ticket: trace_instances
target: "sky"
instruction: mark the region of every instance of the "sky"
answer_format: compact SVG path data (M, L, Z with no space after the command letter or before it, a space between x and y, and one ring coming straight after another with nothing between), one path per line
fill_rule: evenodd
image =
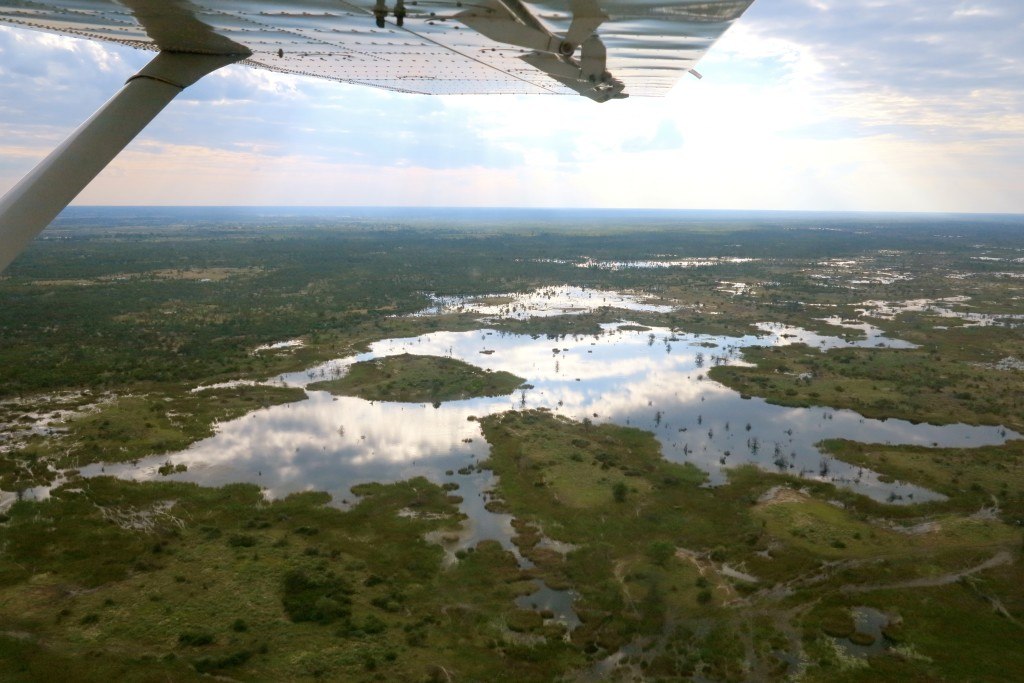
M1024 2L1018 0L758 0L698 64L704 79L684 77L665 98L629 98L600 105L577 96L423 96L270 73L239 66L226 67L186 90L74 202L81 205L319 205L486 206L1024 213ZM148 61L152 54L112 45L0 26L0 192L5 192Z

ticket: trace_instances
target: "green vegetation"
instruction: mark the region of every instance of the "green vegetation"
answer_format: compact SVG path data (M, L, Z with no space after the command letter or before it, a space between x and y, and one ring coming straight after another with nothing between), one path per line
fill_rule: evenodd
M407 402L431 402L455 400L477 397L506 395L511 393L526 380L504 371L494 372L482 369L452 358L406 354L354 363L344 377L313 383L307 387L312 390L325 390L338 395L350 395L372 400Z
M852 409L868 417L883 418L891 417L941 424L960 422L1001 425L1024 431L1024 416L1017 406L1024 404L1024 382L1002 370L981 365L975 355L961 352L951 353L945 347L941 349L838 349L822 352L803 345L746 349L743 356L756 367L722 366L709 369L709 376L742 393L763 396L773 403L803 407L818 405ZM1004 335L988 330L976 333L980 339L990 340Z
M1008 524L1024 527L1024 441L1012 441L1000 447L982 447L969 449L951 448L931 448L858 443L844 440L829 440L822 445L838 458L850 463L867 467L890 478L911 482L941 493L949 497L948 504L932 506L968 512L991 508Z
M120 462L136 460L146 456L182 450L190 444L213 434L213 424L238 417L258 408L296 401L306 397L301 389L265 386L236 386L181 393L155 387L145 394L138 395L93 397L94 403L81 403L80 410L62 423L63 431L47 438L35 432L24 439L22 447L11 457L0 459L0 489L17 490L51 481L53 476L50 466L64 468L77 467L96 462Z
M675 307L671 313L628 313L629 329L657 327L684 333L755 334L758 322L777 322L853 339L861 333L828 321L862 319L919 348L815 350L800 345L744 352L753 367L719 366L712 344L700 372L745 394L785 405L850 408L870 417L998 425L1024 432L1024 337L1013 326L976 324L960 314L1020 315L1024 286L1020 221L1008 218L873 219L833 217L709 221L670 216L589 217L582 226L569 214L520 218L382 218L154 213L70 210L0 278L0 490L8 492L68 478L45 502L18 501L0 513L0 680L272 680L433 681L586 679L639 680L1007 680L1024 671L1024 584L1021 579L1024 508L1024 441L973 449L906 447L829 440L821 446L838 459L943 493L948 500L894 507L827 484L745 467L730 469L727 485L710 488L698 468L665 461L653 435L632 428L572 421L538 410L479 418L492 452L483 466L497 474L488 507L513 515L514 543L530 568L493 540L448 555L428 538L456 538L462 521L452 480L440 486L423 479L357 486L350 510L331 508L327 494L308 492L269 502L254 485L207 488L167 480L139 483L76 476L76 467L176 452L252 409L301 400L303 391L255 384L193 391L200 384L269 377L365 350L376 340L485 326L468 312L408 317L438 297L500 294L562 284L636 292ZM343 381L311 385L377 400L428 401L510 393L524 380L441 358L400 356L355 366ZM582 315L487 322L490 329L552 338L593 332L625 315L604 307ZM571 590L580 625L570 630L551 611L518 608L516 600L535 592L540 579L552 590ZM579 268L582 262L722 258L687 268ZM918 309L863 319L867 301L919 301ZM883 614L880 636L855 618L866 607ZM169 454L160 474L183 468ZM298 338L300 347L256 348ZM857 644L873 649L864 657L846 648Z
M267 504L254 486L235 485L213 490L180 483L137 484L96 477L57 490L48 502L15 504L0 529L0 619L0 670L5 680L41 680L62 670L59 679L92 680L104 675L136 680L166 677L189 681L206 672L251 680L288 680L315 677L337 680L426 680L443 668L477 680L499 670L519 680L547 680L551 670L571 666L580 656L562 647L523 649L520 638L504 627L524 620L512 598L533 589L512 558L495 543L483 543L452 569L442 570L442 549L423 540L425 532L457 526L461 518L443 490L420 478L388 486L359 486L362 501L347 513L327 506L325 494L298 494ZM242 535L252 542L231 542Z
M630 644L639 647L623 660L616 675L643 672L671 677L696 675L717 680L780 679L795 672L779 654L805 660L807 680L832 680L837 668L864 678L923 675L927 678L997 680L1004 667L1024 667L1024 661L1012 643L1021 636L1024 587L1007 579L1020 564L1020 530L990 517L942 512L916 519L913 530L900 511L831 488L745 468L733 470L729 485L713 489L702 488L703 475L693 468L664 461L651 434L628 428L572 422L540 410L490 416L481 421L493 452L485 465L500 475L498 492L517 519L515 542L550 586L570 587L580 595L575 608L584 623L571 634L572 642L596 661ZM867 661L843 654L830 638L849 635L865 642L866 635L854 633L850 609L870 605L890 615L892 645ZM952 655L933 627L988 664L965 664ZM574 548L563 556L540 543L542 535ZM936 628L935 595L941 595L944 624ZM895 522L879 515L899 511Z
M1022 284L998 273L1018 270L1019 222L1009 218L889 219L878 229L865 219L809 216L739 220L665 215L606 216L555 212L547 217L470 215L373 217L264 211L134 210L68 210L0 277L0 397L66 389L117 390L143 382L211 382L243 378L262 379L279 371L304 369L316 361L346 355L375 339L478 326L471 318L394 318L429 305L424 293L459 296L520 291L564 283L648 293L683 306L666 316L630 316L642 324L662 324L693 332L750 332L750 323L771 320L813 328L827 327L815 319L831 314L850 315L859 302L964 295L991 312L1010 311ZM712 267L610 270L575 267L583 258L617 260L703 257L753 259L740 262L721 261ZM933 324L954 322L925 315L904 316L923 340L934 341ZM252 354L258 345L297 338L307 341L304 348ZM721 290L723 280L751 285L740 296ZM573 333L569 319L561 329L528 323L540 333ZM914 273L912 279L872 280L879 272ZM857 266L842 268L822 264L822 258L849 260ZM962 234L936 248L936 234ZM977 354L993 348L978 339ZM1007 261L976 260L978 254Z
M329 507L326 494L306 493L267 503L253 485L212 489L174 482L130 483L103 477L69 482L44 503L16 502L0 524L0 616L0 668L10 680L40 680L60 671L78 680L167 677L186 681L210 672L241 679L423 680L457 674L468 679L550 680L553 673L584 672L625 647L626 654L610 675L776 680L795 672L787 657L806 661L805 679L889 676L989 680L1024 664L1018 647L1024 590L1019 581L1021 531L991 516L944 511L913 521L879 516L892 509L833 488L746 468L734 470L729 485L708 489L698 469L664 461L652 435L635 429L569 421L540 410L482 418L493 453L485 465L500 475L496 493L515 516L515 545L536 567L525 571L495 541L484 541L446 568L441 548L423 540L429 532L452 533L462 519L447 491L422 479L355 487L361 500L348 512ZM534 591L534 577L577 596L573 606L582 623L571 631L543 614L515 607L514 598ZM873 607L887 615L886 646L870 659L857 660L834 644L845 638L866 642L849 615L856 607Z

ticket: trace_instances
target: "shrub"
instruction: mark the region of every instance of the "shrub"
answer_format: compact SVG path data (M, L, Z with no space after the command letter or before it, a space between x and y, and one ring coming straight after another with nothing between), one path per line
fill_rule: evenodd
M210 645L214 642L214 637L211 633L205 632L184 632L179 635L178 640L179 644L186 646L195 647Z
M675 553L675 548L673 544L666 541L655 541L648 546L646 553L651 560L656 564L660 566L665 566Z
M327 572L319 576L312 576L301 570L291 570L284 576L282 603L287 614L293 622L312 621L326 624L350 615L351 601L348 596L353 592L344 580L331 572Z
M236 534L230 537L227 544L232 547L251 547L257 544L256 538L250 535Z
M363 625L362 630L367 634L378 634L384 632L387 628L386 623L374 615L369 615Z
M222 669L232 668L244 664L252 657L253 653L248 650L240 650L240 651L221 657L203 657L192 664L198 673L206 673Z

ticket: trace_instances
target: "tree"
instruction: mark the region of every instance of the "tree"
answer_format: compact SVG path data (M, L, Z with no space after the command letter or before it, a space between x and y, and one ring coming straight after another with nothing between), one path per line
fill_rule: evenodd
M660 566L665 566L675 553L675 548L672 543L665 541L655 541L648 546L646 554L656 564Z

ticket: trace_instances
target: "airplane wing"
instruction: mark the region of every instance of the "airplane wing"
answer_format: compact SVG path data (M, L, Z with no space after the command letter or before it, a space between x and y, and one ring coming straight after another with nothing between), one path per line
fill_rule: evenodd
M697 61L754 0L343 0L0 0L0 23L157 51L157 56L98 111L0 200L0 273L179 92L212 71L232 63L410 93L439 94L579 94L600 103L633 95L663 96L686 71L692 71Z
M622 95L663 95L689 70L753 0L438 0L0 0L0 23L160 50L208 53L243 48L251 53L243 63L267 69L413 93L436 94L583 94L599 100Z

